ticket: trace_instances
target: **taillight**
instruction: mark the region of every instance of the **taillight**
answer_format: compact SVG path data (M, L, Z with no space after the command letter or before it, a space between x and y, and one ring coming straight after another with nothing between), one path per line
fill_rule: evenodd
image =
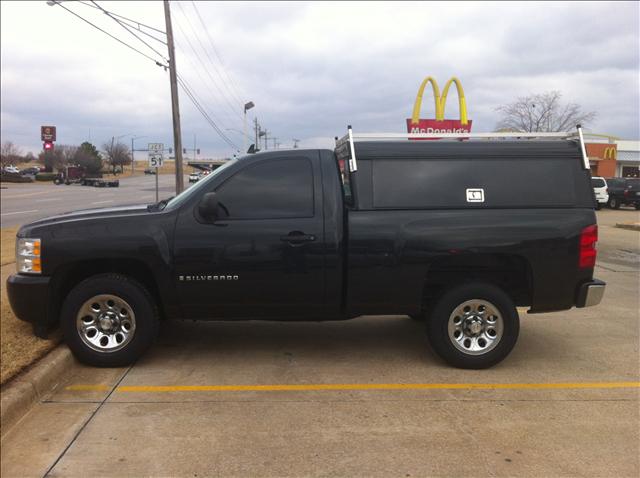
M627 197L629 196L630 191L628 190L624 190L624 196Z
M597 225L592 225L585 228L581 232L580 237L579 266L581 269L592 268L595 266L596 260L596 245L598 237L598 230Z

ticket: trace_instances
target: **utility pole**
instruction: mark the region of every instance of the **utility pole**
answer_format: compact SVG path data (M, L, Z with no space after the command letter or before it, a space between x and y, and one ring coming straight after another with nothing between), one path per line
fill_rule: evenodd
M110 158L112 166L112 172L115 176L115 165L113 156L114 144L115 137L113 135L112 137L110 154Z
M272 138L273 142L274 149L277 149L277 143L278 145L277 140L278 138L276 137L274 137Z
M268 132L266 128L265 128L263 132L264 136L265 146L265 150L268 150L268 138L267 136Z
M183 166L180 119L178 94L177 85L177 71L175 57L175 52L169 1L164 0L164 8L168 51L169 57L169 69L173 123L174 145L175 154L176 195L181 193L184 189Z
M293 147L294 149L298 148L298 143L301 141L298 139L292 138L294 139L292 139L294 143Z

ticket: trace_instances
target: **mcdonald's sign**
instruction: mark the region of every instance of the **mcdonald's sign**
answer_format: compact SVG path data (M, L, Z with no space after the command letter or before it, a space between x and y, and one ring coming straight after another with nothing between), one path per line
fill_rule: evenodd
M595 160L617 160L617 145L609 143L586 143L585 145L587 153L590 159Z
M608 159L614 159L614 161L617 157L617 149L614 145L613 147L606 147L604 151L603 158L603 159L607 160Z
M446 83L441 95L437 82L433 77L429 76L423 80L418 90L411 118L407 119L407 131L410 133L459 133L470 132L472 123L467 117L466 101L461 83L456 77L453 77ZM444 119L447 97L451 84L455 84L458 95L460 120ZM435 119L421 119L420 114L424 90L428 83L431 85L434 94L435 112Z

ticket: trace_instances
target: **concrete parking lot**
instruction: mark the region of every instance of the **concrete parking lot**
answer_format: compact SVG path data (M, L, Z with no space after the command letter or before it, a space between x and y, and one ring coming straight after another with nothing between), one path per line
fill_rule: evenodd
M639 221L639 212L627 210L597 212L600 227L599 258L595 276L609 283L603 302L598 307L539 315L522 314L521 338L506 361L486 371L468 371L449 368L428 349L421 324L404 317L362 317L347 322L307 323L248 322L234 323L165 322L158 344L137 364L124 369L97 369L78 365L69 370L63 383L2 437L2 476L399 476L594 476L637 477L640 473L640 338L639 311L640 233L613 227L618 222Z
M84 186L77 184L56 186L51 183L3 183L0 192L1 207L0 214L0 227L7 227L27 223L45 217L78 209L108 207L120 205L150 203L155 202L155 176L151 175L120 178L120 186L116 188L99 188ZM158 175L159 199L166 198L175 195L175 177L171 175ZM184 185L189 187L188 176L185 176Z

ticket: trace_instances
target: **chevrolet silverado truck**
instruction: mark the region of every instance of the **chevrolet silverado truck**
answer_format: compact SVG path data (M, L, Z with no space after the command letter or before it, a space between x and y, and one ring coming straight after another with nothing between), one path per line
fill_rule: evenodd
M162 319L218 320L341 320L368 314L409 316L423 320L432 349L451 366L483 369L502 361L513 348L519 335L519 306L531 313L543 313L599 304L606 284L594 278L597 232L594 197L582 139L555 135L496 135L431 138L421 134L396 137L355 136L349 127L349 134L337 142L335 150L325 149L268 151L232 160L180 194L157 204L76 211L25 224L17 234L17 274L8 277L7 291L16 317L33 324L36 335L44 336L51 327L59 323L68 346L80 361L97 366L121 366L136 360L152 344Z

